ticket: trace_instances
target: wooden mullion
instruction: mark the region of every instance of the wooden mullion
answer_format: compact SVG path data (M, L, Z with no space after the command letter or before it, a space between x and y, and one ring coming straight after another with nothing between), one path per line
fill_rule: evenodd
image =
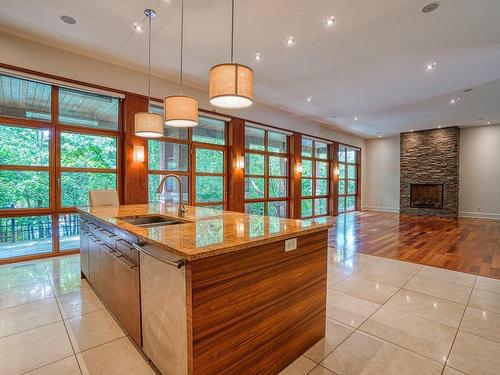
M105 136L112 137L120 137L120 130L114 130L98 128L93 128L81 126L68 125L64 124L58 124L58 128L62 131L70 133L80 134L95 135Z
M60 167L60 171L62 172L83 173L114 173L118 174L118 169L108 168L91 168L71 167Z
M49 166L32 166L12 165L0 165L0 170L17 171L23 171L44 172L50 172L51 170L50 164Z
M6 117L0 116L0 124L5 125L16 127L28 128L45 129L49 129L52 125L50 121L46 122L37 120L18 118Z
M0 209L0 218L16 217L39 216L43 216L50 215L56 211L50 208L17 208L15 209Z

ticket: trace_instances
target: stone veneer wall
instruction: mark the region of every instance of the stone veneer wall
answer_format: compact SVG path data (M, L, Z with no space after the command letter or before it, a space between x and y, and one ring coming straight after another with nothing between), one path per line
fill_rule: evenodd
M400 164L400 212L412 215L458 216L459 196L459 157L460 129L456 127L405 133L401 133ZM410 208L410 185L413 183L443 184L443 209Z

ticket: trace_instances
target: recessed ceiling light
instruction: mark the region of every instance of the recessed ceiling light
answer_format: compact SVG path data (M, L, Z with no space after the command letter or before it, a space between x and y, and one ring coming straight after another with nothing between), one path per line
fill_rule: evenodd
M489 121L487 121L487 125L490 125L492 123Z
M311 96L307 96L309 97L306 97L306 102L311 102L312 101L312 97Z
M289 36L286 43L287 43L288 46L290 46L294 45L295 41L293 36Z
M353 121L358 121L358 117L356 116L355 115L353 119L355 120Z
M326 25L328 26L332 26L335 22L335 18L332 16L330 16L325 22Z
M143 26L140 24L136 22L135 21L134 26L135 31L140 32L144 31L143 30Z
M429 13L437 9L439 6L440 5L439 2L434 2L430 3L421 9L421 12L424 13Z
M262 55L260 53L256 53L254 57L254 58L256 61L260 61L262 59Z
M449 103L453 105L458 103L461 99L462 98L459 97L455 98L451 98L449 102Z
M66 15L62 15L61 17L60 15L60 19L67 24L73 25L76 24L76 20L75 19L71 17Z
M414 129L409 130L412 132L414 132Z
M435 68L437 64L436 62L432 62L432 63L426 65L425 69L427 70L425 71L431 71Z
M437 127L440 129L443 127L440 125Z

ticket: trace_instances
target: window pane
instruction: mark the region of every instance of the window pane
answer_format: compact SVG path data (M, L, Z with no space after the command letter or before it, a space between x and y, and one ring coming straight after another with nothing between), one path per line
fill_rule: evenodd
M225 145L225 122L223 121L199 116L199 125L193 128L192 139L193 141L221 145Z
M303 178L301 181L301 188L302 196L312 196L312 179L307 179Z
M45 208L49 207L49 172L27 171L18 171L2 170L0 173L0 208L4 209L23 208Z
M287 176L288 174L288 159L283 157L269 156L269 175L272 176Z
M278 201L276 202L268 202L268 216L272 216L283 217L285 218L288 217L287 206L287 201Z
M351 163L355 163L356 161L356 151L352 150L348 150L347 153L347 162Z
M249 203L245 204L245 212L250 214L257 215L264 215L264 204L263 202L259 202L257 203Z
M345 179L345 166L346 168L345 164L339 164L339 178L343 179L344 177Z
M304 157L312 157L313 155L313 141L309 139L305 138L302 138L302 151L301 155Z
M251 127L249 126L245 126L245 148L250 149L257 150L261 150L261 151L265 150L265 130Z
M345 162L346 160L346 158L345 149L340 149L338 154L338 158L340 162Z
M61 165L65 167L98 168L115 169L117 164L117 142L116 138L112 137L95 136L80 134L63 132L61 135Z
M301 202L301 214L302 218L309 217L313 215L313 200L311 199L303 199Z
M52 225L51 216L31 216L29 217L18 217L0 218L0 250L0 258L2 259L37 254L49 253L52 252Z
M224 180L222 176L196 176L196 202L202 203L205 202L224 202Z
M4 125L0 125L0 164L5 165L34 166L49 166L49 147L50 133L48 129L39 129L15 127Z
M215 173L224 174L224 152L222 151L206 149L201 149L197 148L195 152L196 152L196 172L207 173Z
M305 177L312 177L312 162L313 161L309 160L302 159L302 176Z
M356 167L351 165L348 165L348 173L347 177L350 179L355 179L356 177Z
M172 202L177 203L179 200L179 186L178 181L174 178L170 178L165 182L163 194L161 195L157 194L156 192L161 180L164 176L164 175L149 174L148 179L148 202L156 202L160 201L165 202ZM183 201L188 203L189 199L189 176L180 176L182 181L183 195Z
M315 199L315 216L324 215L328 214L327 213L327 206L328 206L327 202L327 198L317 198L319 199Z
M246 153L245 156L245 164L246 174L249 175L264 175L265 164L264 161L264 155L258 154Z
M316 177L321 178L327 178L328 176L328 163L326 162L316 162Z
M348 194L355 194L356 192L356 181L354 180L349 180L347 181L348 185Z
M352 211L356 209L356 198L353 196L348 196L350 197L346 197L346 210L348 211Z
M180 128L172 127L164 125L164 129L163 133L165 137L167 137L186 140L188 139L188 129L186 128ZM163 117L164 115L163 106L151 105L149 107L150 112L161 115Z
M80 229L80 214L64 214L59 216L59 247L61 251L77 249L81 248L80 247Z
M245 178L245 199L257 199L264 198L264 178L247 178L249 177Z
M338 194L340 195L344 195L345 193L345 180L339 180L338 183L338 190L339 188Z
M0 116L32 119L34 120L51 121L51 86L46 84L8 76L4 75L0 75Z
M339 197L338 200L338 212L345 212L345 197Z
M116 189L116 173L103 173L81 172L61 172L61 198L63 207L82 206L88 206L89 202L88 195L90 190Z
M287 179L277 178L270 178L269 181L269 197L272 198L287 197L288 195L287 183Z
M268 151L272 152L281 153L287 153L287 138L288 138L286 134L284 134L276 132L268 131Z
M328 180L317 179L316 182L316 190L315 195L319 196L324 195L328 195Z
M320 159L328 159L328 146L326 143L315 141L315 156Z
M117 98L70 89L64 88L59 88L59 122L63 124L69 124L84 127L98 128L103 129L118 130L118 123L119 101Z
M148 140L148 168L151 170L178 171L188 171L189 163L189 146L186 144L182 144L170 142L164 142L153 140Z

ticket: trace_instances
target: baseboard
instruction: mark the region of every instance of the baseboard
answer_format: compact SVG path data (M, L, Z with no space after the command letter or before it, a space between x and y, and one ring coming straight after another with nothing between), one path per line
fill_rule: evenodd
M368 211L386 212L393 213L399 213L399 207L392 207L374 206L366 206L361 208L363 209L361 210Z
M459 213L459 217L470 218L488 219L491 220L500 220L500 214L490 213L474 212L470 212L460 211Z

